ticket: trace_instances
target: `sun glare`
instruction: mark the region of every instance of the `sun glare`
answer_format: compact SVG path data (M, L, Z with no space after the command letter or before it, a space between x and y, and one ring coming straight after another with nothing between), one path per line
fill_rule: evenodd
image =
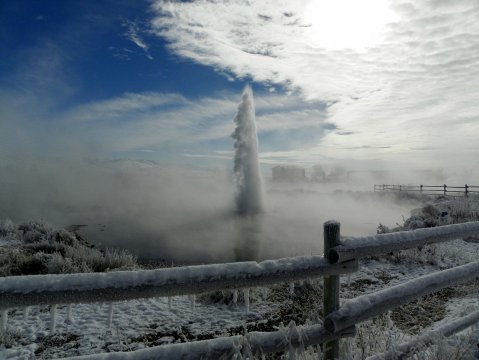
M356 50L361 50L375 45L381 41L382 33L386 24L395 20L394 14L388 6L388 1L384 0L367 0L363 1L353 0L312 0L306 7L304 17L305 21L311 25L307 31L307 41L311 46L335 50L348 48Z

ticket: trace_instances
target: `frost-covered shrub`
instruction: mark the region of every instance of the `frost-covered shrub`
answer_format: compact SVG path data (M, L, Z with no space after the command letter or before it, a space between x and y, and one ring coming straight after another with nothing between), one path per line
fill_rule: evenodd
M389 228L379 223L376 233L380 234L401 231L405 231L418 229L479 220L479 197L473 196L461 198L447 198L443 197L436 200L432 203L428 203L421 208L415 209L411 212L411 216L407 219L405 219L403 225L399 225L394 228ZM448 259L448 263L464 264L465 255L452 254L451 249L456 249L455 252L459 251L454 247L435 244L413 249L403 250L388 254L385 258L395 263L406 263L438 266L445 267L445 260ZM471 236L464 240L471 242L479 242L479 236ZM471 261L475 260L473 256L466 256Z
M383 234L391 232L390 228L387 226L380 223L377 228L377 234Z
M385 313L370 320L361 323L356 326L357 332L356 337L343 339L341 342L340 351L340 358L343 359L353 360L364 359L369 356L386 351L400 342L404 341L405 337L403 333L394 325L389 313Z
M114 269L121 270L125 270L133 268L137 266L136 259L132 254L125 250L107 249L103 252L95 251L91 251L92 249L76 254L76 258L83 263L94 272L102 272Z
M197 296L197 300L203 303L208 304L227 304L225 305L233 304L234 291L230 290L217 290L219 291L214 291L198 295ZM240 296L240 294L242 298L242 291L238 291L237 296L237 301L244 301Z
M244 289L239 289L235 290L222 290L214 291L198 295L197 300L203 303L208 304L217 304L234 305L234 293L236 290L236 299L237 303L244 303ZM268 300L271 290L267 287L254 287L250 288L249 295L249 300L251 304L257 303L263 301Z
M443 201L440 205L449 211L449 215L451 219L451 223L459 223L471 221L479 221L479 196L469 196L471 197L454 199L447 201Z
M428 227L433 227L439 225L440 221L438 217L432 216L435 212L431 209L432 205L426 205L425 207L420 209L416 209L412 211L412 215L408 218L404 219L403 225L399 225L393 228L390 228L380 223L377 229L377 234L381 234L393 232L412 230Z
M418 351L418 358L426 360L457 360L476 359L478 358L477 347L477 334L470 330L461 333L448 338L443 336L436 339L435 344L431 346Z
M102 251L95 248L75 233L69 232L63 229L58 229L44 222L33 222L17 225L8 220L0 221L0 237L3 241L0 247L0 276L58 273L101 272L116 269L133 269L138 267L135 256L124 250L109 249Z
M5 331L0 332L0 347L10 348L14 346L15 346L19 339L21 339L21 334L13 330L9 329Z
M413 340L416 337L403 334L394 324L387 313L374 319L361 323L357 325L357 334L355 338L348 338L341 340L340 347L340 359L355 360L361 360L373 355L389 351L393 351L399 345ZM397 354L398 359L444 360L457 360L476 359L478 354L477 345L477 330L471 329L449 337L439 336L433 339L435 343L431 345L419 344L413 348L409 354Z
M51 254L45 254L47 255L47 259L46 264L47 273L63 273L72 272L73 264L72 259L63 257L61 254L57 253L53 253Z
M440 214L440 212L436 207L431 204L428 204L422 208L422 212L425 217L430 218L438 218Z
M29 257L18 248L12 248L7 251L2 251L2 248L0 248L0 276L21 275L22 273L20 269L29 261Z
M392 252L383 256L384 260L397 264L407 264L415 266L418 265L424 265L435 266L441 268L451 267L446 265L446 259L449 259L449 256L439 244L432 244L421 247Z
M3 219L5 220L0 220L0 239L3 238L6 240L12 241L19 240L18 238L17 240L17 232L18 228L17 225L10 220L8 219Z
M36 230L32 229L24 233L23 240L24 242L29 243L39 242L43 240L46 240L44 234Z
M446 224L447 220L441 216L442 212L435 206L431 204L427 204L422 208L419 213L413 215L405 221L402 230L412 230L420 228L433 227Z
M423 218L419 216L411 216L411 217L407 219L404 223L403 227L409 230L413 230L426 227L426 224Z

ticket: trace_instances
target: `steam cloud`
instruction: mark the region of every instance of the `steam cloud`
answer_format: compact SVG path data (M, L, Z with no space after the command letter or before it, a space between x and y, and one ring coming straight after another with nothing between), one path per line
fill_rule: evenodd
M258 259L268 259L295 255L322 254L322 222L333 219L340 221L342 235L366 235L374 233L379 222L391 227L418 204L401 203L371 194L336 190L370 190L373 183L402 183L402 179L391 173L390 177L376 179L374 174L357 174L346 182L282 184L261 179L258 163L258 141L255 129L252 89L246 88L234 124L230 119L230 126L237 126L232 138L236 152L231 164L219 163L213 168L123 158L114 160L103 149L91 145L90 138L83 132L55 131L61 127L38 121L38 126L31 126L42 108L35 102L29 107L10 106L14 98L0 97L6 114L0 124L0 219L10 219L16 222L27 222L31 220L44 220L57 226L88 225L79 230L80 234L97 246L104 248L125 248L144 259L163 259L177 263L203 263ZM431 176L415 179L403 170L402 175L411 183L425 183ZM459 184L473 177L457 175L457 179L443 181ZM69 120L59 118L57 124ZM431 178L434 183L442 179ZM265 175L270 172L263 169Z
M236 128L232 135L235 140L234 146L235 150L234 165L234 172L237 183L236 210L240 217L237 222L238 236L235 252L237 261L248 260L254 260L258 258L261 232L261 213L263 209L263 188L258 157L258 139L256 127L255 112L252 88L248 84L244 89L242 96L242 101L239 106L237 114L234 120Z

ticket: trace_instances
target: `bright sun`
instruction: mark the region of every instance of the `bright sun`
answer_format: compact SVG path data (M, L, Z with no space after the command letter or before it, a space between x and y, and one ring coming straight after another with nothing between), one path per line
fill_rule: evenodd
M307 29L308 42L311 46L335 50L348 48L356 50L361 50L376 45L381 39L382 32L386 24L395 20L395 15L388 6L388 1L384 0L313 0L306 6L304 17L305 21L312 26Z

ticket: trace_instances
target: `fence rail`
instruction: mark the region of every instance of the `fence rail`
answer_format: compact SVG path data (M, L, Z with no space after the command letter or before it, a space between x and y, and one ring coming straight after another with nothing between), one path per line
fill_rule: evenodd
M244 288L295 281L313 277L343 274L354 272L359 268L356 260L339 264L332 264L326 259L321 256L305 256L275 260L268 260L258 263L253 261L219 264L204 265L136 271L121 271L105 273L93 273L17 276L0 278L0 310L37 305L83 303L118 301L131 299L181 295L198 294L218 290Z
M443 226L390 233L359 237L350 237L342 240L340 245L329 249L329 259L331 263L342 263L354 258L357 259L368 256L384 254L389 252L408 249L435 243L473 236L479 234L479 222L471 222L467 223L448 225Z
M240 354L260 355L280 352L291 346L294 348L305 347L344 337L355 337L355 326L333 334L327 331L320 325L293 327L285 331L263 332L252 332L245 336L240 335L192 342L188 343L171 344L153 347L132 352L97 354L66 358L62 360L147 360L160 359L177 360L232 359L236 354L239 359L244 358Z
M474 279L479 276L479 261L449 269L435 272L373 293L360 296L349 301L339 309L327 315L324 321L325 328L332 333L336 333L357 323L371 318L403 305L423 296L440 290L449 286L463 283Z
M374 184L374 192L394 192L415 193L419 193L423 195L431 195L456 196L460 197L464 196L467 197L470 195L479 195L479 186L474 186L465 184L464 186L449 186L445 184L441 185L402 185L380 184Z
M0 278L0 308L2 315L2 328L6 324L8 309L36 304L51 304L53 309L59 303L99 302L139 298L199 293L216 289L248 287L324 276L324 327L320 324L294 327L287 335L280 331L266 333L254 332L245 336L236 336L179 344L166 345L126 353L94 354L69 359L96 360L119 359L140 360L160 358L183 359L227 358L236 354L267 354L307 345L322 344L326 360L335 359L338 355L338 339L348 336L354 336L356 324L442 288L479 277L479 261L420 277L401 284L352 299L339 308L339 275L356 271L358 267L357 260L363 257L473 235L479 235L479 221L368 237L356 237L340 240L340 224L332 221L324 224L324 245L326 258L316 256L264 261L260 263L251 262L205 265L143 271L122 271L109 273L23 276ZM477 315L456 320L442 334L448 336L472 324L478 319ZM375 358L389 358L387 352ZM406 343L401 349L409 351Z

